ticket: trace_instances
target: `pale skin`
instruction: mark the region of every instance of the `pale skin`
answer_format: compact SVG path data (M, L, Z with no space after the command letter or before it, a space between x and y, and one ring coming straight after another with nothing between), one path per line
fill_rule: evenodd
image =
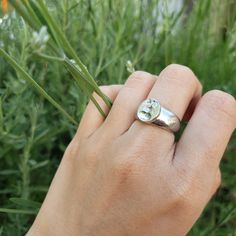
M103 92L107 94L114 102L110 111L100 99L100 104L108 115L106 119L101 116L94 105L90 101L84 114L77 132L67 148L42 206L33 225L27 235L32 236L112 236L183 236L187 234L201 214L206 205L216 191L220 184L221 178L219 166L221 159L236 125L236 101L232 96L224 92L215 90L202 95L202 86L192 71L188 67L177 65L170 65L157 76L144 72L139 71L132 74L124 85L115 85L102 87ZM177 144L174 134L153 125L144 124L135 119L135 113L140 103L148 97L158 99L161 104L176 114L181 119L188 120L188 124Z

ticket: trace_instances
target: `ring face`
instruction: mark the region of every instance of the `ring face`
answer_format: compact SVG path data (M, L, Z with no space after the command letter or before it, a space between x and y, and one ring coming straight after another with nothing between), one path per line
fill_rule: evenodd
M151 122L156 119L159 115L161 111L161 106L159 102L155 99L151 98L150 99L146 99L146 100L142 102L138 109L137 114L138 119L144 122Z

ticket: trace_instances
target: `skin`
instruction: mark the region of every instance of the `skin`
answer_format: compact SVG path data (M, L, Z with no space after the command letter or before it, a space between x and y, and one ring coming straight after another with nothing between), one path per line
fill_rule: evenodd
M213 90L201 95L202 87L195 75L189 68L179 65L170 65L157 76L144 72L139 71L132 74L123 86L115 85L102 87L103 92L107 94L114 102L113 106L110 111L99 99L101 105L109 116L105 119L100 115L94 105L90 102L81 121L78 131L66 150L46 197L33 225L27 235L35 235L100 236L181 236L186 235L201 214L204 208L221 183L219 164L233 131L236 127L236 101L232 96L221 91ZM138 105L148 97L158 99L162 105L177 114L180 119L190 120L177 144L173 134L154 125L148 125L136 120L135 115Z

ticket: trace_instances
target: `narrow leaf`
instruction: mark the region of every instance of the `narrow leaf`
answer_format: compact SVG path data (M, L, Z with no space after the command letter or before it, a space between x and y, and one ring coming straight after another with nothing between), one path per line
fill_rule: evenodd
M37 213L37 211L36 210L32 210L16 209L0 208L0 213L4 213L17 214L21 214L36 215Z
M22 75L22 77L34 87L40 95L41 95L46 99L54 106L65 116L73 123L77 125L78 125L77 121L62 108L45 90L29 75L14 59L2 49L0 47L0 55L2 55L11 65L16 71Z
M20 198L10 198L9 200L14 203L24 208L32 208L33 211L34 209L37 210L41 207L41 203L26 199Z

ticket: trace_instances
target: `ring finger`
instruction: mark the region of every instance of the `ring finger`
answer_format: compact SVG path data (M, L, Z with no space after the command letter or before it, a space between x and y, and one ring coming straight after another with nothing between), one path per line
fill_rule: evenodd
M154 98L158 100L162 106L173 112L182 120L185 115L187 110L194 110L194 108L189 106L195 106L197 102L201 96L202 87L200 83L192 71L188 68L184 66L178 65L172 64L174 65L167 66L159 75L158 79L149 93L148 98ZM153 140L157 140L161 138L162 142L165 141L168 145L174 143L174 137L171 133L157 127L153 127L152 125L148 125L139 121L135 121L131 127L129 132L133 133L134 137L139 134L146 135L151 136Z

